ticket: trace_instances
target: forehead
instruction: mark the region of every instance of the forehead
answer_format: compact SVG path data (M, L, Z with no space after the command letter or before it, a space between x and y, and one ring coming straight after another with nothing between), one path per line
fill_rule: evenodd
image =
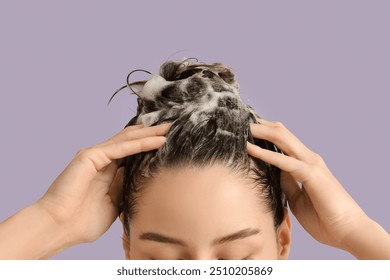
M272 215L261 202L256 189L250 181L242 178L225 167L215 165L210 167L201 169L197 168L167 169L161 172L159 176L144 186L141 196L136 205L136 213L131 222L130 229L134 225L141 225L141 227L154 227L153 230L166 230L165 234L175 233L186 234L190 233L197 238L215 236L245 228L266 228L273 229L273 220Z

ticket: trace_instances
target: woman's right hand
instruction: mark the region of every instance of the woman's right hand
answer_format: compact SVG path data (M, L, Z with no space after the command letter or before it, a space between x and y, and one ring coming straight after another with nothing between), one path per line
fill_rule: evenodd
M45 195L37 202L52 218L56 222L71 233L72 243L89 242L94 241L102 235L111 225L118 216L118 207L122 193L121 188L120 176L115 180L118 169L117 160L134 154L160 148L165 141L164 136L170 127L169 123L157 126L147 127L141 125L129 126L105 142L78 152L73 160L52 184Z
M71 162L56 179L42 198L32 205L24 209L0 224L0 259L27 259L46 258L61 250L78 243L95 241L108 229L118 216L118 206L121 196L120 170L118 170L118 160L130 155L156 149L162 146L165 141L164 135L169 131L170 123L146 128L141 125L129 126L108 140L95 146L79 151Z

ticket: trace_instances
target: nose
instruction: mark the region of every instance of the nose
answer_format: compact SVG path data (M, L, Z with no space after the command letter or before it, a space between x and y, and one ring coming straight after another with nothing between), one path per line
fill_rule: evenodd
M202 252L197 252L192 254L191 253L190 260L216 260L216 259L211 252L204 251Z

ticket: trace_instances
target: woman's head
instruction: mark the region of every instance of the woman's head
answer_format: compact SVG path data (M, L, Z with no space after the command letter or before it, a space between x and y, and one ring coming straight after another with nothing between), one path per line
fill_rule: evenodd
M167 122L172 122L165 145L158 150L134 155L124 159L124 189L123 202L124 242L129 252L128 257L137 259L164 258L174 259L179 258L191 259L206 258L282 258L288 256L290 224L283 205L283 197L279 181L280 170L247 154L246 147L247 140L267 149L276 149L270 142L252 138L248 124L256 122L257 114L239 98L239 87L232 70L220 63L209 65L185 60L180 62L168 61L161 66L160 75L155 75L149 80L127 85L132 89L137 86L138 104L137 114L128 124L144 123L146 125L155 125Z

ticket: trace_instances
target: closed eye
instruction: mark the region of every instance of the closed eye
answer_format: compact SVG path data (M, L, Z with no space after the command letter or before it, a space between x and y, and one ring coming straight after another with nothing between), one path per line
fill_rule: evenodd
M251 260L252 259L250 255L249 255L245 257L240 259L240 258L236 260ZM218 260L233 260L236 258L225 258L227 259L223 258L218 258Z

